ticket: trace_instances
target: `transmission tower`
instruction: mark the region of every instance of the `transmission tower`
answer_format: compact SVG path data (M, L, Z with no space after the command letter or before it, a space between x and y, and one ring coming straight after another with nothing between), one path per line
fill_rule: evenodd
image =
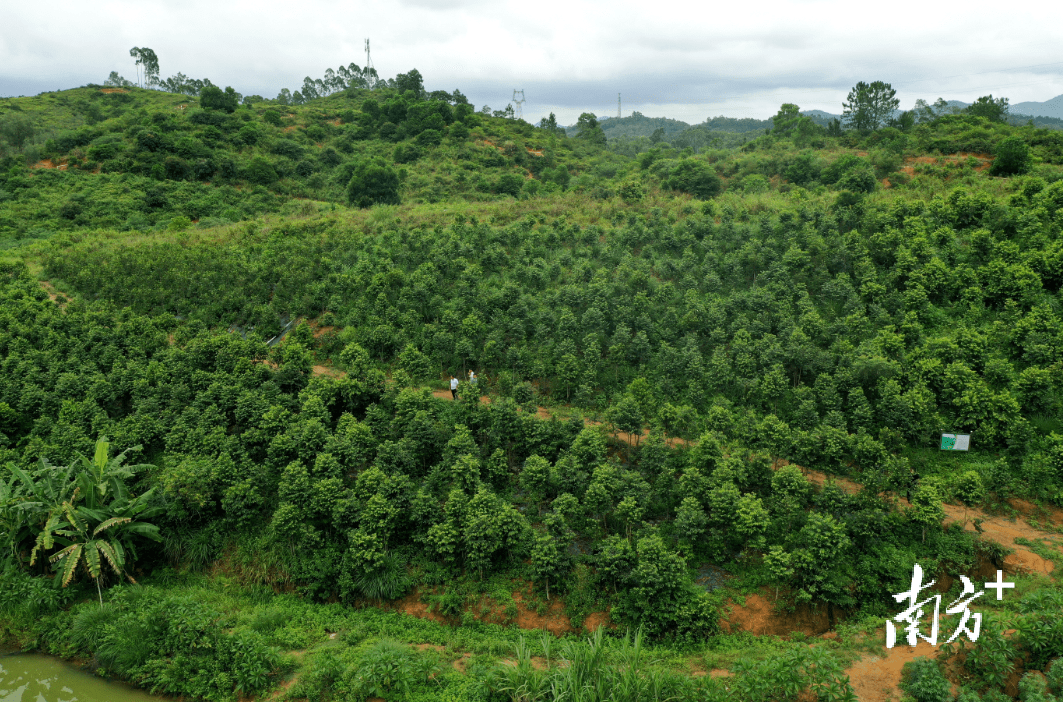
M524 90L513 90L513 96L512 101L515 106L515 119L522 119L522 105L525 101Z
M618 93L618 107L617 118L620 119L621 117L621 93Z
M373 66L370 54L370 39L366 37L365 42L366 64L364 69L364 73L368 74L373 67Z

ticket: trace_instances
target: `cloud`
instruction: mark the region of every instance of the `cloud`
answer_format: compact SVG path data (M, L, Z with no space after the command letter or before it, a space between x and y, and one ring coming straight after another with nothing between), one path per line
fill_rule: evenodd
M690 3L668 0L650 3L621 0L610 4L546 0L536 3L436 0L262 2L189 0L55 0L5 7L4 29L0 33L0 95L27 94L103 81L112 69L131 78L136 72L128 48L148 45L157 52L163 77L179 72L271 98L282 88L298 89L305 76L320 77L328 67L365 63L364 38L371 37L373 64L383 77L418 68L430 89L462 90L473 102L503 108L515 88L526 90L525 115L553 106L575 119L583 110L614 115L619 91L626 110L677 109L690 121L732 110L767 118L783 101L836 112L850 87L859 80L885 80L897 87L904 103L941 96L969 100L992 90L1015 101L1047 99L1060 93L1063 13L1059 7L1010 7L1006 14L988 0L975 0L961 13L947 0L901 1L889 8L869 7L862 11L838 0L768 1L755 7L735 4L694 11Z

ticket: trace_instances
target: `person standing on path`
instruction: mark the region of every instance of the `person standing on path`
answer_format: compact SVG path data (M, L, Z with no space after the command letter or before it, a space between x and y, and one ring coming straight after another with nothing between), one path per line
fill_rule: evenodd
M477 385L478 378L473 370L470 370L470 376L469 381L471 385L475 388Z
M457 399L457 391L459 384L459 382L456 377L452 375L450 379L450 390L452 395L452 399L455 400Z

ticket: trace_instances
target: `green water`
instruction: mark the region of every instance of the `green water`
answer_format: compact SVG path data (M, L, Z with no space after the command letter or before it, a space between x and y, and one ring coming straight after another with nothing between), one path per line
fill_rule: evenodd
M152 696L123 684L104 680L51 657L40 655L16 654L0 657L0 702L160 702L161 698Z

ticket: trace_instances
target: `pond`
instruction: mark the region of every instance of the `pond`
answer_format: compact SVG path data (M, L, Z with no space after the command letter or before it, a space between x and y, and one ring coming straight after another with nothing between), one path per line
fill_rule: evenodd
M48 656L31 654L0 655L0 702L159 702L165 698L153 696L122 683L108 681L81 670L72 665Z

